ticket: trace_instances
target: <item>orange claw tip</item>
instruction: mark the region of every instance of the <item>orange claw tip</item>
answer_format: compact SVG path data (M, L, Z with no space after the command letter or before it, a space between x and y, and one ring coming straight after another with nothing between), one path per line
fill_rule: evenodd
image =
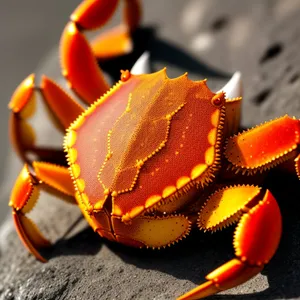
M15 212L13 212L13 219L16 230L23 244L28 250L31 254L35 256L38 261L45 263L48 261L38 252L37 247L47 247L51 245L51 243L46 239L45 239L36 226L31 220L24 216L20 215L19 215Z
M33 186L32 179L29 172L28 165L25 165L19 175L10 196L9 206L13 207L17 211L21 209L25 206L33 192Z
M32 74L26 78L22 81L13 94L11 100L8 105L9 109L10 109L15 113L19 113L24 107L27 104L31 97L34 89L34 82L35 76L36 75Z
M72 14L70 18L74 22L84 29L94 29L103 25L110 19L116 8L119 0L90 0L88 1L83 1L76 9Z
M216 287L213 282L209 281L208 281L195 288L183 295L177 298L177 300L194 300L204 298L206 297L217 293L221 291L217 288Z
M282 223L280 210L276 201L272 194L267 190L262 201L261 201L247 213L243 215L238 226L237 226L234 239L235 255L242 258L244 257L250 265L254 265L259 266L268 263L277 249L280 240L282 229Z
M121 25L107 31L103 34L100 35L93 40L92 39L91 45L94 54L98 60L103 60L119 56L130 53L133 48L133 44L127 26Z

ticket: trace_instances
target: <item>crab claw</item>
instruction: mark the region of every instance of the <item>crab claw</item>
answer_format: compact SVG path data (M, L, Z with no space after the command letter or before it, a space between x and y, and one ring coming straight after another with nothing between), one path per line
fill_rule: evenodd
M147 51L140 56L133 66L131 70L131 74L138 75L143 74L147 74L151 73L150 62L150 53Z
M228 99L232 99L242 97L243 92L242 85L241 73L238 71L233 74L233 75L226 85L217 92L218 93L222 91L226 93L226 98Z

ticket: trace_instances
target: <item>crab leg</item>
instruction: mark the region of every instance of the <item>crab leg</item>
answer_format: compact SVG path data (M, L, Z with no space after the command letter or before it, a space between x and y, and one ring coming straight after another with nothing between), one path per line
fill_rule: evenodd
M130 224L125 224L120 217L112 217L112 224L114 232L119 233L115 236L117 241L126 245L143 248L146 247L159 248L169 246L180 240L188 235L191 229L191 223L186 216L178 214L179 215L171 215L158 217L156 216L140 216L133 219Z
M82 2L70 17L71 21L67 25L62 35L61 42L61 59L63 74L68 81L72 89L87 103L93 103L109 89L109 87L98 65L92 49L81 31L95 29L104 25L109 20L116 8L119 0L112 0L108 1L100 0L90 0ZM99 48L102 43L104 53L97 55L110 56L121 50L115 44L119 43L123 49L124 53L128 52L128 44L126 41L129 39L126 33L117 31L110 34L106 40L96 42L94 48ZM127 0L125 3L125 23L128 28L134 29L139 22L140 8L138 0Z
M21 240L30 253L31 253L39 260L46 263L46 259L39 253L38 249L46 247L52 244L46 239L35 224L26 215L34 206L38 200L39 192L42 183L56 191L60 192L65 197L60 197L58 198L69 202L67 203L77 204L73 197L75 193L71 178L68 172L67 168L47 163L35 162L33 164L35 175L30 172L28 165L25 165L16 181L11 194L9 205L13 209L12 213L15 226Z
M178 298L178 300L188 299L189 300L203 298L212 295L221 291L229 289L245 282L260 272L273 256L278 246L280 239L282 227L280 210L275 199L268 190L263 196L258 187L250 186L238 186L221 190L212 195L200 213L198 223L201 228L207 227L206 230L211 230L210 226L214 223L217 226L225 226L234 221L241 214L243 214L238 223L234 236L234 245L236 258L232 259L215 270L206 276L207 281L189 292ZM217 207L213 214L211 208L216 205ZM227 210L233 210L230 215ZM232 202L233 206L227 205ZM244 201L244 205L242 199L245 196Z
M119 56L130 53L133 49L133 45L131 36L132 34L139 24L141 19L141 5L139 0L124 0L123 19L123 23L118 26L111 29L100 35L91 42L91 46L94 54L100 61L114 57Z
M83 108L67 94L53 81L49 78L45 76L42 77L42 81L40 87L35 87L34 82L35 78L34 74L31 74L20 84L14 93L9 104L9 107L12 112L10 122L10 135L12 143L23 160L31 164L31 162L28 156L28 152L32 152L40 156L42 160L56 161L60 161L64 160L63 152L59 150L39 148L40 147L35 146L35 134L34 130L28 122L35 112L36 108L36 104L35 91L40 91L43 100L46 104L52 117L51 120L54 120L57 126L62 132L83 112Z
M251 129L243 132L230 138L227 142L225 152L225 156L230 163L233 170L237 172L241 171L242 173L253 174L258 171L262 172L271 168L285 161L295 159L299 153L300 135L300 121L294 118L284 116Z

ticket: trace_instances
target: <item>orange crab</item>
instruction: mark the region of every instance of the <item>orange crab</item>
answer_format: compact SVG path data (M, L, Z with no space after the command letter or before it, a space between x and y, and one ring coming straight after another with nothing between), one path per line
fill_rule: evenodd
M89 107L84 109L50 79L44 76L39 88L34 86L34 74L27 77L16 90L9 105L12 110L10 128L13 145L26 163L13 188L10 201L15 226L20 238L29 251L40 261L46 261L38 250L51 244L26 215L37 201L39 187L45 186L60 193L63 199L78 205L90 225L100 236L129 246L159 248L173 244L189 234L192 226L205 231L214 231L233 223L238 222L234 237L235 257L206 276L207 281L178 299L196 299L208 296L243 283L260 272L276 251L281 235L281 214L275 199L270 192L250 183L259 181L265 172L279 164L287 166L291 165L300 179L300 120L285 116L238 134L241 98L229 98L233 93L226 88L216 94L209 90L205 81L190 81L186 74L176 79L169 79L164 70L151 74L134 75L127 71L122 71L121 80L110 90L96 62L95 56L105 58L127 53L131 46L130 34L138 25L140 18L140 5L138 0L124 0L124 24L97 39L91 47L81 31L99 27L105 24L116 8L118 0L85 0L73 13L62 35L61 44L62 70L70 86ZM39 91L60 127L66 132L64 147L65 153L35 146L33 130L26 121L34 109L34 90ZM32 153L39 158L35 161L29 160Z

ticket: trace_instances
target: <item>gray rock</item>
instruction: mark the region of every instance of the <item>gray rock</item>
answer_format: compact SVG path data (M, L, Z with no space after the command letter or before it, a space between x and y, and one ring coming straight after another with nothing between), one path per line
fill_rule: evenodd
M157 299L173 299L199 284L207 273L233 257L232 241L233 227L212 235L195 231L184 241L173 247L159 251L133 249L102 240L86 224L77 208L63 203L43 193L42 199L32 213L32 217L55 244L45 254L49 259L48 264L41 264L26 252L17 237L10 218L5 221L0 229L0 299ZM151 46L155 69L168 64L169 77L177 76L188 70L192 79L208 77L211 88L218 89L236 69L243 73L245 92L243 107L243 126L248 127L286 113L300 117L300 103L299 99L300 79L299 45L300 41L300 2L295 0L271 1L206 0L198 1L167 0L163 1L145 1L145 25L157 24L157 34ZM283 217L283 236L277 253L262 273L243 285L210 299L300 299L300 258L299 181L295 177L276 172L267 179L265 186L271 189L279 203ZM59 138L45 126L40 134L48 142ZM40 66L48 74L52 71L53 54ZM10 165L8 176L12 182L20 166ZM39 116L35 122L42 125L43 117ZM2 189L3 198L7 198L8 191Z

